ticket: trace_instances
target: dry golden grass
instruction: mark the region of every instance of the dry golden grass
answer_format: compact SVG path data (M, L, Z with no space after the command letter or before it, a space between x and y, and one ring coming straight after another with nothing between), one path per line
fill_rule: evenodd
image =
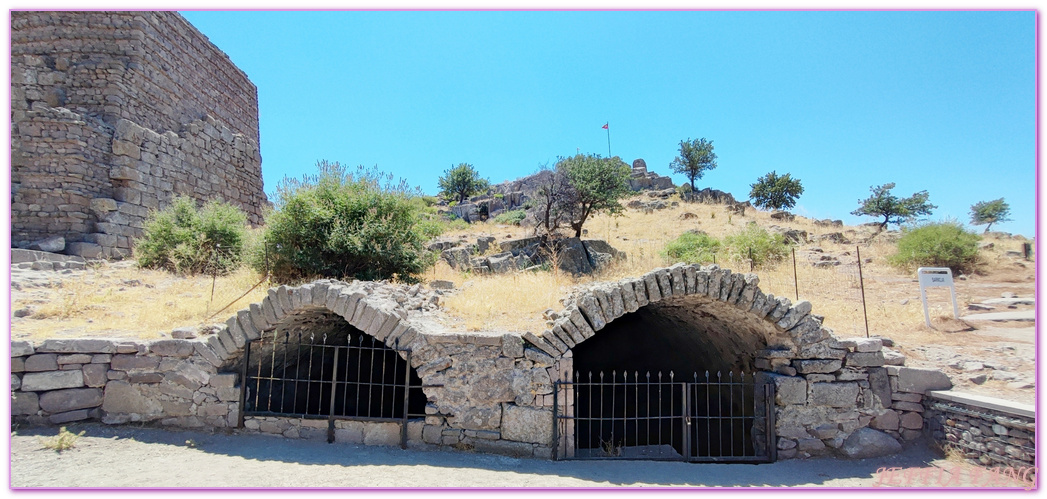
M541 312L547 308L561 309L559 300L573 285L639 276L653 269L674 263L662 254L664 246L687 230L698 229L718 238L741 231L747 223L754 221L764 227L778 225L807 231L811 239L823 234L841 232L853 241L862 240L875 230L868 227L828 227L816 225L813 220L799 217L789 223L772 220L768 211L747 209L744 216L729 213L725 205L692 204L680 202L677 206L649 213L631 210L618 217L599 215L587 222L585 238L602 239L628 254L628 259L594 275L572 278L547 272L481 276L462 274L441 263L432 273L433 278L450 280L463 289L459 295L448 299L445 306L453 321L470 329L541 330L545 327ZM869 335L887 336L907 344L960 344L964 341L947 322L952 321L952 308L947 292L930 291L929 310L935 329L925 326L918 285L913 274L890 266L886 258L894 253L894 244L877 239L868 244L837 244L826 241L800 247L796 253L795 280L792 259L755 270L763 292L791 298L811 301L814 313L825 316L825 324L842 337L865 336L867 313ZM984 251L980 272L997 274L1004 270L1016 270L1013 258L1004 256L1006 251L1021 249L1021 241L988 237L995 247ZM465 230L447 236L493 234L501 239L510 234L515 237L531 235L527 229L478 223ZM806 256L813 246L840 258L842 265L824 269L815 268ZM961 308L977 299L965 281L957 281L957 298ZM739 261L717 261L719 265L737 272L750 272L749 263ZM859 250L863 261L862 270L866 308L863 312L857 257ZM1013 280L1032 286L1019 271Z
M14 301L13 308L29 307L34 313L11 328L13 336L19 338L34 338L53 337L56 332L66 331L74 336L90 336L107 333L144 338L156 338L175 327L225 321L239 309L264 298L268 286L265 282L247 295L237 299L262 279L257 273L245 268L214 281L214 297L212 301L212 280L211 276L180 277L162 271L144 270L131 266L116 267L105 265L79 277L63 280L60 287L37 289ZM234 300L233 304L224 311L214 314Z

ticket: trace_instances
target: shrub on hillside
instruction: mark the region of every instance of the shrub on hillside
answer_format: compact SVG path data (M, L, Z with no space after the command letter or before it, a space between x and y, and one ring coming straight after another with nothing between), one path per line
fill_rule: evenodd
M781 234L772 234L752 221L741 231L732 235L724 236L723 241L724 250L727 258L737 262L748 262L751 254L754 266L759 266L769 263L775 263L785 259L789 252L790 245Z
M271 268L274 279L283 282L301 278L324 277L376 280L395 278L409 282L434 262L434 256L425 249L426 238L419 224L421 219L420 204L413 199L419 194L409 189L405 182L393 184L389 175L360 167L354 174L341 164L322 161L318 163L319 174L296 179L286 179L278 186L274 210L268 213L266 237L269 247Z
M223 202L211 201L199 209L193 199L186 197L177 197L167 209L152 212L145 223L143 237L135 241L135 258L142 268L160 268L185 274L210 273L214 272L225 273L238 267L242 262L245 242L247 237L247 217L240 209Z
M713 261L714 257L721 249L721 242L705 233L685 232L676 239L667 243L663 251L664 256L675 262L698 263L705 263Z
M949 267L955 272L972 272L978 260L978 248L979 236L966 230L962 225L954 221L929 223L904 231L897 244L898 252L889 258L890 264L909 270L922 266L929 267Z
M517 210L507 211L496 216L493 221L497 224L510 225L519 225L527 216L526 210L519 209Z

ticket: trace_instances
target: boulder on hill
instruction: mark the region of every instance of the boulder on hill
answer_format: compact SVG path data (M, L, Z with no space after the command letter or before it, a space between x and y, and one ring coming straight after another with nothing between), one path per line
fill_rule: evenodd
M567 238L551 240L541 237L533 237L504 241L498 244L499 253L484 256L480 248L485 242L490 246L493 242L481 236L474 245L465 240L454 247L445 247L447 241L441 241L430 244L431 249L440 248L441 256L452 268L480 273L504 273L526 269L545 264L555 264L560 270L574 274L587 274L626 257L625 253L614 248L603 240L582 240L578 238Z

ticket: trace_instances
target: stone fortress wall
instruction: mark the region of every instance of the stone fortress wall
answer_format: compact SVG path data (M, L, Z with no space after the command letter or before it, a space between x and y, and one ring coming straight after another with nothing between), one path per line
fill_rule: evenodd
M64 253L91 258L128 256L132 238L139 236L149 210L165 207L178 194L201 200L224 200L241 207L254 225L262 222L261 213L267 201L263 191L259 147L257 88L224 54L176 12L12 12L12 245L25 248L42 239L62 236L67 242Z

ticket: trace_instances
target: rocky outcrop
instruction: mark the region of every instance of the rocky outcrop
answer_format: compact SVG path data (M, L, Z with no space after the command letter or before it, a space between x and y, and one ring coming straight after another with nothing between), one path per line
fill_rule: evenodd
M441 251L441 258L456 270L465 270L477 273L504 273L535 268L544 265L556 265L560 270L574 274L589 274L614 262L626 259L626 254L612 247L603 240L583 240L576 238L549 239L542 237L533 237L503 241L498 244L499 253L489 254L489 249L493 248L494 238L489 236L477 238L475 245L461 239L456 243L449 241L437 241L430 244L430 250Z
M632 164L632 170L628 181L630 189L634 191L653 190L671 190L675 187L670 177L659 175L653 172L648 171L646 163L643 159L636 159Z

